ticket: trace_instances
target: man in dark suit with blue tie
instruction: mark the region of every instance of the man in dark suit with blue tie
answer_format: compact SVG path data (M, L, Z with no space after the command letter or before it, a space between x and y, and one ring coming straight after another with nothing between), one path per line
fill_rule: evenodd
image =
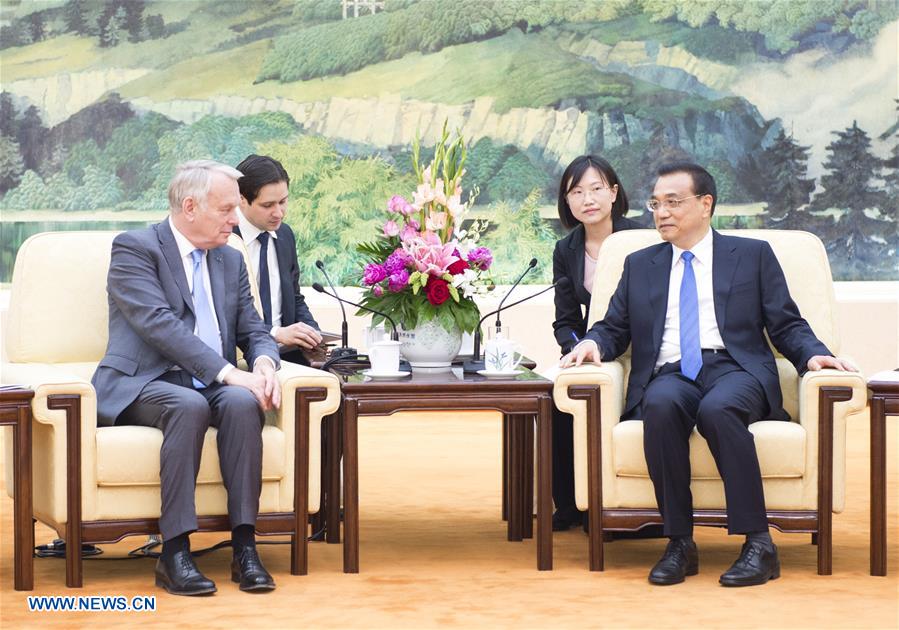
M113 242L108 278L109 324L108 348L91 380L97 393L99 425L137 425L155 427L164 432L160 457L161 515L158 523L164 546L156 567L156 584L176 595L198 595L216 592L215 584L197 569L190 552L189 535L198 528L195 489L205 435L210 426L216 427L221 474L227 493L233 547L232 578L246 591L271 590L275 584L257 555L254 533L262 481L262 431L265 411L280 404L280 389L274 373L279 366L277 347L254 307L247 272L241 253L225 244L237 221L239 171L208 159L181 164L169 186L170 217L157 225L120 234ZM246 372L235 367L238 345L254 371Z
M724 586L760 585L779 576L780 567L776 548L769 535L760 468L749 424L762 419L789 419L784 410L776 365L764 333L800 373L826 367L853 371L851 364L833 357L801 316L790 294L780 265L766 241L721 235L710 228L717 196L714 178L696 164L678 163L660 168L648 207L665 242L628 255L622 275L604 319L594 324L581 343L562 359L562 367L617 358L631 345L631 366L623 419L642 418L644 423L644 453L669 542L664 554L648 575L651 584L675 584L698 572L698 552L692 537L693 518L688 440L695 426L708 443L724 483L729 533L747 535L739 558L719 579Z
M310 364L301 350L312 350L321 343L322 338L319 327L302 295L299 282L300 274L297 256L295 235L289 226L283 222L287 210L289 177L281 163L273 158L254 154L249 156L235 167L243 174L239 181L241 199L239 223L234 232L242 238L250 259L251 273L256 274L265 323L270 327L271 334L278 343L282 359L295 363Z

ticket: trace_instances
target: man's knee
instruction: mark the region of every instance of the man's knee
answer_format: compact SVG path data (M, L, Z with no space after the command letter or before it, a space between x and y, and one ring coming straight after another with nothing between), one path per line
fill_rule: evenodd
M226 386L222 392L219 407L220 423L225 424L234 420L255 426L260 430L264 421L264 414L254 394L246 388L235 386ZM258 423L248 422L252 419L257 419Z
M203 396L192 389L184 388L184 392L179 398L178 403L170 407L167 412L169 416L165 431L173 430L179 432L191 431L204 434L210 425L211 415L209 404Z

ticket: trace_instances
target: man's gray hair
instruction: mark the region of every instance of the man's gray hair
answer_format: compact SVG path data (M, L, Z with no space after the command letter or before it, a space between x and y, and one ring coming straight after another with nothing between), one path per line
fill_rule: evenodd
M170 211L176 213L181 211L184 199L191 196L200 206L205 206L213 175L217 173L224 175L236 181L243 175L240 171L232 167L213 160L193 160L181 164L176 167L175 174L168 187L168 192Z

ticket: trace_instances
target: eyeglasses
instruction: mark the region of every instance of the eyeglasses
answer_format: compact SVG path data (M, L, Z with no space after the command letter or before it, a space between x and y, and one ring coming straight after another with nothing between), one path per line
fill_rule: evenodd
M579 202L586 197L587 192L590 192L594 197L599 196L601 192L607 190L611 192L612 188L606 186L596 185L586 190L581 188L577 188L567 193L566 197L571 201Z
M671 212L679 208L681 202L690 199L705 196L703 195L700 194L678 199L666 199L662 200L652 199L645 201L645 207L651 212L655 212L663 208L667 211Z

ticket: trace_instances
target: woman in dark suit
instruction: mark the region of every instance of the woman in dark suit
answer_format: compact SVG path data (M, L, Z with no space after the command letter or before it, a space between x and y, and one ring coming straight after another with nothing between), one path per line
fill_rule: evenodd
M554 334L563 355L567 354L585 334L596 261L601 245L610 234L620 230L640 228L638 224L624 217L628 209L627 197L616 173L608 162L596 156L586 155L577 158L565 169L560 182L558 197L558 213L563 227L571 231L556 243L553 258L553 282L567 276L571 283L555 291L555 309ZM581 523L585 515L576 508L574 490L572 416L554 408L553 429L553 497L556 509L553 518L553 530L560 531Z

